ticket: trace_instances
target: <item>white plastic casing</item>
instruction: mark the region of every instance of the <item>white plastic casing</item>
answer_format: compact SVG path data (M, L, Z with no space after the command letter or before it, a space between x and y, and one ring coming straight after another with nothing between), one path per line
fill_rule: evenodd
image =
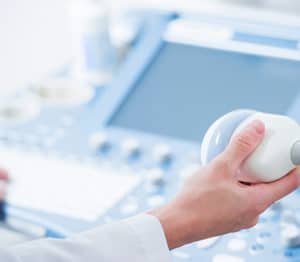
M265 125L266 130L265 132L265 136L262 142L245 162L243 168L245 172L240 173L244 175L239 179L248 182L270 182L279 179L296 167L292 162L291 157L291 151L295 143L300 140L300 127L295 121L290 118L285 116L262 113L255 113L246 119L234 132L233 136L242 130L249 123L257 119L262 121Z

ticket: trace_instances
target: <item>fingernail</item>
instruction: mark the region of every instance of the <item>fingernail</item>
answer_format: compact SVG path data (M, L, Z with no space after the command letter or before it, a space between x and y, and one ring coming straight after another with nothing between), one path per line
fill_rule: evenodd
M262 121L258 120L254 120L251 125L254 129L256 132L257 133L260 135L264 133L265 129L264 123Z

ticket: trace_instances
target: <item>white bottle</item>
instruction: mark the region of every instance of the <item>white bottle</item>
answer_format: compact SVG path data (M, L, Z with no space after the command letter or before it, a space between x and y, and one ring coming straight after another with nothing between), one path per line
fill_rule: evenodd
M288 173L300 164L300 126L293 120L286 116L262 113L253 111L241 111L243 110L229 113L218 120L212 125L205 136L201 150L201 156L203 164L205 164L212 160L215 156L223 151L233 137L245 127L249 123L257 119L262 121L265 126L265 135L262 142L248 158L243 165L240 174L239 180L252 183L261 182L270 182L279 179Z
M72 52L73 56L72 65L72 77L86 80L90 83L96 85L103 85L110 81L116 65L116 52L111 42L109 31L109 20L108 22L109 11L107 6L102 0L70 0L69 9L72 38Z

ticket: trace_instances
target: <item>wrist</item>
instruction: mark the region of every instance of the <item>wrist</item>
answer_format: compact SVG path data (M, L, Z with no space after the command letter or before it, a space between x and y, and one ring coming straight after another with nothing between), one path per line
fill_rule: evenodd
M189 224L185 215L183 214L184 212L178 208L175 203L169 203L169 204L154 210L147 212L151 215L155 216L160 222L163 228L168 245L169 249L171 250L189 243L189 238L188 236L190 231Z

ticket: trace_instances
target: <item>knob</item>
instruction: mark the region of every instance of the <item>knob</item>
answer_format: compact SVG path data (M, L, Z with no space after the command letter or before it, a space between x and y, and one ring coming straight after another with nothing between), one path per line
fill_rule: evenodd
M147 176L146 174L146 178L149 184L151 185L158 186L162 186L164 185L166 181L165 180L165 175L164 171L158 168L153 169L149 170Z
M212 237L207 239L201 240L196 243L197 248L202 249L208 249L214 246L220 238L219 236L215 237Z
M245 250L247 246L247 242L243 239L234 238L234 239L229 240L229 241L227 245L228 250L230 250L232 252L240 252Z
M280 221L281 219L280 224L283 226L293 224L299 226L299 222L297 218L295 213L292 210L288 209L281 212L281 214Z
M105 149L109 148L110 144L108 137L106 133L104 133L98 132L100 133L95 133L90 136L89 141L89 145L91 149L95 151L98 150L107 150Z
M154 147L153 154L155 161L161 164L169 162L172 158L172 154L171 149L168 145L164 144L160 144Z
M299 226L298 226L294 224L290 224L284 226L281 232L281 236L283 244L288 247L299 247L300 245L300 231Z
M140 153L140 149L141 150L139 141L133 138L128 138L130 139L126 139L121 145L121 149L123 154L127 157L132 157L138 155Z
M190 260L191 256L191 255L185 252L176 250L172 252L172 255L177 258L181 260Z
M94 97L95 93L95 89L84 81L79 81L78 79L74 79L66 77L53 77L55 78L50 78L42 81L38 83L33 86L33 90L39 97L41 101L51 105L68 106L74 106L84 104L90 101Z
M5 96L0 98L0 124L3 125L9 125L7 126L22 124L34 119L34 118L38 117L41 111L41 105L34 97L28 96L17 98L10 98Z

